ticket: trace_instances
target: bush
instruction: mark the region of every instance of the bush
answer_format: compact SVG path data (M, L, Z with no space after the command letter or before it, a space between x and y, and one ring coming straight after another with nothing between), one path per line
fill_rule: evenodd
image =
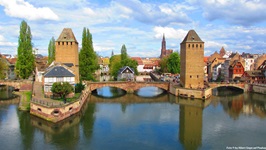
M81 82L79 83L77 83L75 87L75 93L81 93L81 92L85 87Z

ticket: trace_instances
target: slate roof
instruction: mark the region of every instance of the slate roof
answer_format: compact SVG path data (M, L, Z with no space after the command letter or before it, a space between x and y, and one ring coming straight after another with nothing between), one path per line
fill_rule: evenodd
M67 69L65 67L61 66L54 66L50 68L44 75L44 77L74 77L75 75Z
M118 72L118 74L124 73L123 72L127 69L129 69L134 75L134 69L130 68L129 66L125 66L125 67L120 68Z
M60 35L56 41L69 42L77 42L76 37L75 39L74 33L73 33L71 28L64 28Z
M183 41L182 42L182 43L191 42L203 42L195 31L196 30L190 30L187 34Z

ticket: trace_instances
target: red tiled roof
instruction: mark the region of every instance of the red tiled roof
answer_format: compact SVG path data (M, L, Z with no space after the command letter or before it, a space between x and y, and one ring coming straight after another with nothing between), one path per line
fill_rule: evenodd
M136 60L138 63L138 65L143 65L143 62L141 58L139 57L131 57L132 60Z

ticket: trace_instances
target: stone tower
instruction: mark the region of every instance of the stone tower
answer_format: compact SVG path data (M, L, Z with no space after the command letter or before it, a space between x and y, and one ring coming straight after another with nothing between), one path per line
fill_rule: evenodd
M181 69L180 78L181 84L184 88L199 89L204 88L204 43L197 34L194 30L190 30L187 34L183 41L182 41L180 45L181 49L180 51L181 59Z
M61 63L67 66L72 70L75 75L75 83L78 83L79 81L79 62L78 43L71 28L64 28L60 35L56 41L55 58L55 63Z
M164 58L162 57L166 56L166 43L164 33L163 36L161 47L161 53L160 58Z

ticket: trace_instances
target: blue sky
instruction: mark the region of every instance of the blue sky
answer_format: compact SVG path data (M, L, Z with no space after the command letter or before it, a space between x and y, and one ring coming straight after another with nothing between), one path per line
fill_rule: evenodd
M266 0L156 0L70 0L0 0L0 53L16 54L20 23L24 19L31 28L34 47L39 49L38 53L46 55L49 41L52 37L58 38L63 28L72 28L80 47L83 27L89 28L93 38L94 49L100 56L110 56L113 49L115 54L119 54L123 43L127 46L127 51L130 56L151 57L158 57L160 54L162 35L165 34L167 46L167 49L180 50L180 43L190 29L194 29L205 43L205 55L207 56L216 51L220 50L223 45L225 49L235 52L266 53Z

